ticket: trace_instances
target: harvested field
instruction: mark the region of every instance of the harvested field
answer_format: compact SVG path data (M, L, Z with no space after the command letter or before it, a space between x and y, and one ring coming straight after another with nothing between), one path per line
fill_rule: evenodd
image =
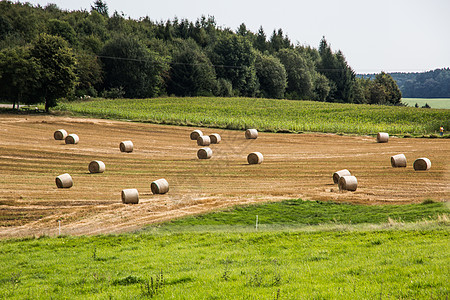
M32 116L0 115L0 237L11 237L58 234L58 220L61 220L61 233L79 235L85 234L116 233L140 229L144 225L240 204L295 198L315 200L372 204L392 204L421 202L427 199L438 201L450 200L450 139L403 139L392 137L388 143L377 143L375 137L361 136L341 136L330 134L285 134L261 133L256 140L246 140L243 131L218 130L222 140L220 144L210 146L214 153L210 160L199 160L196 155L199 146L189 138L193 128L91 119L50 116ZM428 157L433 164L429 171L415 172L411 165L406 168L391 168L390 156L403 152L411 163L418 157ZM340 193L332 178L334 171L347 168L358 180L358 191ZM54 131L61 128L77 133L81 142L75 146L53 139ZM124 205L121 201L121 190L135 187L139 192L139 205ZM170 184L170 192L164 195L153 195L150 188L151 181L164 177ZM69 189L57 189L54 177L64 173L70 173L75 184ZM86 167L92 160L101 160L108 166L104 174L90 174ZM263 153L265 162L260 165L247 165L247 154L255 151ZM133 153L121 153L117 146L122 140L132 140L135 147Z

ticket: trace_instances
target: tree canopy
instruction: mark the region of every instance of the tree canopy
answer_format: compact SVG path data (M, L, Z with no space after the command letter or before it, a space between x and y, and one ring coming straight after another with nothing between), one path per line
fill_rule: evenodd
M398 93L395 82L383 73L378 80L367 81L356 77L341 51L334 51L324 37L317 48L292 43L282 29L275 29L267 36L262 26L254 33L243 23L234 30L218 26L214 16L201 16L195 22L185 19L154 21L148 16L135 20L115 11L110 13L107 3L101 0L94 0L90 10L65 11L52 4L44 7L6 0L0 2L0 97L13 103L21 102L34 103L45 101L47 109L56 104L57 99L64 97L73 98L85 95L94 96L141 98L164 95L193 96L205 95L262 97L341 102L398 104Z

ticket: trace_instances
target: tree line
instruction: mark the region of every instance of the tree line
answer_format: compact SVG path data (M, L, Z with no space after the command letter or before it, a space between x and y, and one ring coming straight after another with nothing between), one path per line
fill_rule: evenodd
M110 15L107 4L101 0L96 0L89 10L65 11L52 4L42 7L8 1L0 1L0 98L15 103L36 103L45 102L47 109L55 105L57 100L64 97L73 98L88 96L143 98L165 95L186 96L231 96L281 98L299 100L400 105L401 92L390 75L385 73L377 74L374 80L358 78L341 51L333 51L324 36L317 49L310 46L294 45L282 29L274 30L268 38L262 26L256 33L249 30L243 22L236 30L217 26L215 18L202 16L194 22L184 19L177 19L155 22L147 16L136 20L128 18L116 11Z

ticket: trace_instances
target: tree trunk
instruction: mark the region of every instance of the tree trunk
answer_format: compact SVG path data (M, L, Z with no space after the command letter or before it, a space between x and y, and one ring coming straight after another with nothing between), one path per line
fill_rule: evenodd
M49 111L49 104L46 98L45 101L45 110L47 114Z

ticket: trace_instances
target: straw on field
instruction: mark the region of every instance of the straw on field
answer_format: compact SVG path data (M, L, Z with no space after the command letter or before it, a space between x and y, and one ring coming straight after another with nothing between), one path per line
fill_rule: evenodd
M151 190L153 194L164 194L168 192L169 190L169 184L167 180L163 178L153 181L151 184Z
M137 189L123 189L121 193L122 203L127 204L138 204L139 202L139 194Z
M350 171L346 169L341 169L343 170L336 171L333 175L333 180L334 184L338 184L340 177L345 176L351 176L351 175Z
M69 134L65 139L65 143L68 144L78 144L79 140L79 139L78 135L74 134Z
M132 141L122 141L119 146L121 152L126 152L128 153L133 152L133 145Z
M212 156L212 150L208 147L204 147L206 148L200 148L197 152L197 157L200 159L210 159Z
M431 162L428 158L422 157L424 158L419 158L414 161L413 166L414 170L419 171L426 171L430 169L431 167Z
M90 173L103 173L105 170L105 164L101 161L93 160L95 161L91 161L88 167Z
M249 164L260 164L262 163L264 159L262 154L259 152L252 152L254 153L250 153L247 157L247 160Z
M219 134L215 133L210 135L209 136L211 144L219 144L221 141L221 136Z
M357 180L355 176L341 176L338 183L339 190L356 191L357 187Z
M66 130L62 129L60 129L54 132L54 139L57 140L65 140L65 138L66 138L68 134Z
M391 166L394 167L405 167L407 166L407 162L406 157L404 154L398 154L391 157Z
M200 136L203 136L203 134L201 130L195 130L191 132L190 135L190 139L193 140L198 140L196 139Z
M211 140L209 136L199 136L197 139L197 145L200 146L209 146L211 144Z
M246 140L247 139L256 139L258 137L258 133L257 129L247 129L245 133Z
M73 186L73 180L70 174L66 173L56 177L55 181L58 188L69 188Z
M379 132L377 135L377 142L380 143L387 143L389 139L389 134L384 132Z

